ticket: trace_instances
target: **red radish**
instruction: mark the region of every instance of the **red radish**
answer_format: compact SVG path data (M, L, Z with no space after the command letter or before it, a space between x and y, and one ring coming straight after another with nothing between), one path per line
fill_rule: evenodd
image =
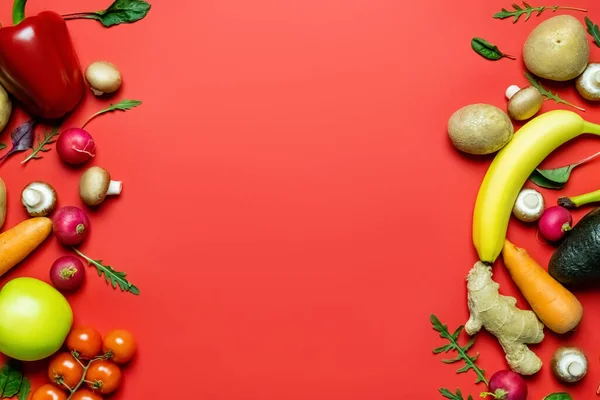
M89 228L89 220L85 212L80 208L73 206L64 206L55 212L53 219L53 230L55 235L61 244L71 246L80 244L87 236Z
M551 242L556 242L562 239L568 231L572 230L572 222L573 222L571 213L565 208L561 206L553 206L546 209L538 222L539 233L547 240Z
M83 164L95 156L96 144L92 136L85 130L78 128L70 128L60 134L56 142L56 149L59 156L63 161L69 164L76 165Z
M72 291L78 289L84 281L85 277L85 270L84 265L80 259L74 256L62 256L55 260L50 269L50 278L54 286L58 289L64 291Z
M527 400L528 390L527 385L524 379L519 374L509 370L501 370L491 376L488 387L490 392L482 394L482 398L484 394L492 396L492 398L500 400Z

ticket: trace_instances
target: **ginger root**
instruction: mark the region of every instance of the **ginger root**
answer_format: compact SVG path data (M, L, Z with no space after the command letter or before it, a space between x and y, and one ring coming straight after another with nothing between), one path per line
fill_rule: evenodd
M471 336L480 331L482 327L497 338L505 353L509 367L515 372L524 375L533 375L541 369L543 363L538 356L528 348L527 344L538 344L544 339L544 326L539 320L534 312L530 310L522 310L516 307L516 301L514 297L499 295L499 284L492 280L492 268L482 262L477 262L467 276L468 302L470 317L465 326L465 331Z

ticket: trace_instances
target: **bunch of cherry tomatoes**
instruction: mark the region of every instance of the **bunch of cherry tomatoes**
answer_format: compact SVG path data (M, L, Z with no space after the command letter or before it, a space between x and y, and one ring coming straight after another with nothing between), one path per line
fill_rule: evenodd
M69 351L59 352L50 359L48 370L48 377L51 383L40 386L33 394L30 400L103 400L103 396L115 392L120 386L122 379L122 372L121 368L133 358L136 352L136 340L131 332L119 329L110 331L104 338L96 329L89 327L74 327L66 338L65 344Z

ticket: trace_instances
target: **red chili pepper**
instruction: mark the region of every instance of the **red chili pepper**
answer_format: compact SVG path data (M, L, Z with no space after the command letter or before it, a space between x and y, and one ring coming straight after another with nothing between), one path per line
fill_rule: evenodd
M0 28L0 83L21 105L32 116L48 120L61 119L75 108L85 93L84 81L79 60L73 46L67 26L61 15L50 11L44 11L35 16L29 17L21 21L15 17L15 26ZM23 14L25 1L22 0Z

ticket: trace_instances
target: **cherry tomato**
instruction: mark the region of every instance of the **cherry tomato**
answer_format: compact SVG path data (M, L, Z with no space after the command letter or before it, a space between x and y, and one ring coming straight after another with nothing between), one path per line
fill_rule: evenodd
M67 400L67 394L62 390L51 384L46 384L39 387L32 395L31 400Z
M88 389L82 388L76 391L73 395L72 394L71 400L103 400L102 396Z
M76 327L71 330L66 340L66 345L69 350L78 352L81 358L90 359L101 354L102 348L102 338L100 333L96 329L89 327Z
M107 360L99 360L91 363L86 375L86 381L88 381L88 386L92 389L102 394L108 394L114 392L120 385L122 377L122 372L118 365L111 361Z
M105 354L110 351L112 355L111 360L118 364L124 364L131 360L135 355L137 346L136 341L132 333L126 330L117 329L108 333L103 340L103 350Z
M73 389L80 381L83 375L83 368L79 362L68 352L62 352L54 356L50 361L48 369L48 376L51 382L59 387L64 388L63 383Z

